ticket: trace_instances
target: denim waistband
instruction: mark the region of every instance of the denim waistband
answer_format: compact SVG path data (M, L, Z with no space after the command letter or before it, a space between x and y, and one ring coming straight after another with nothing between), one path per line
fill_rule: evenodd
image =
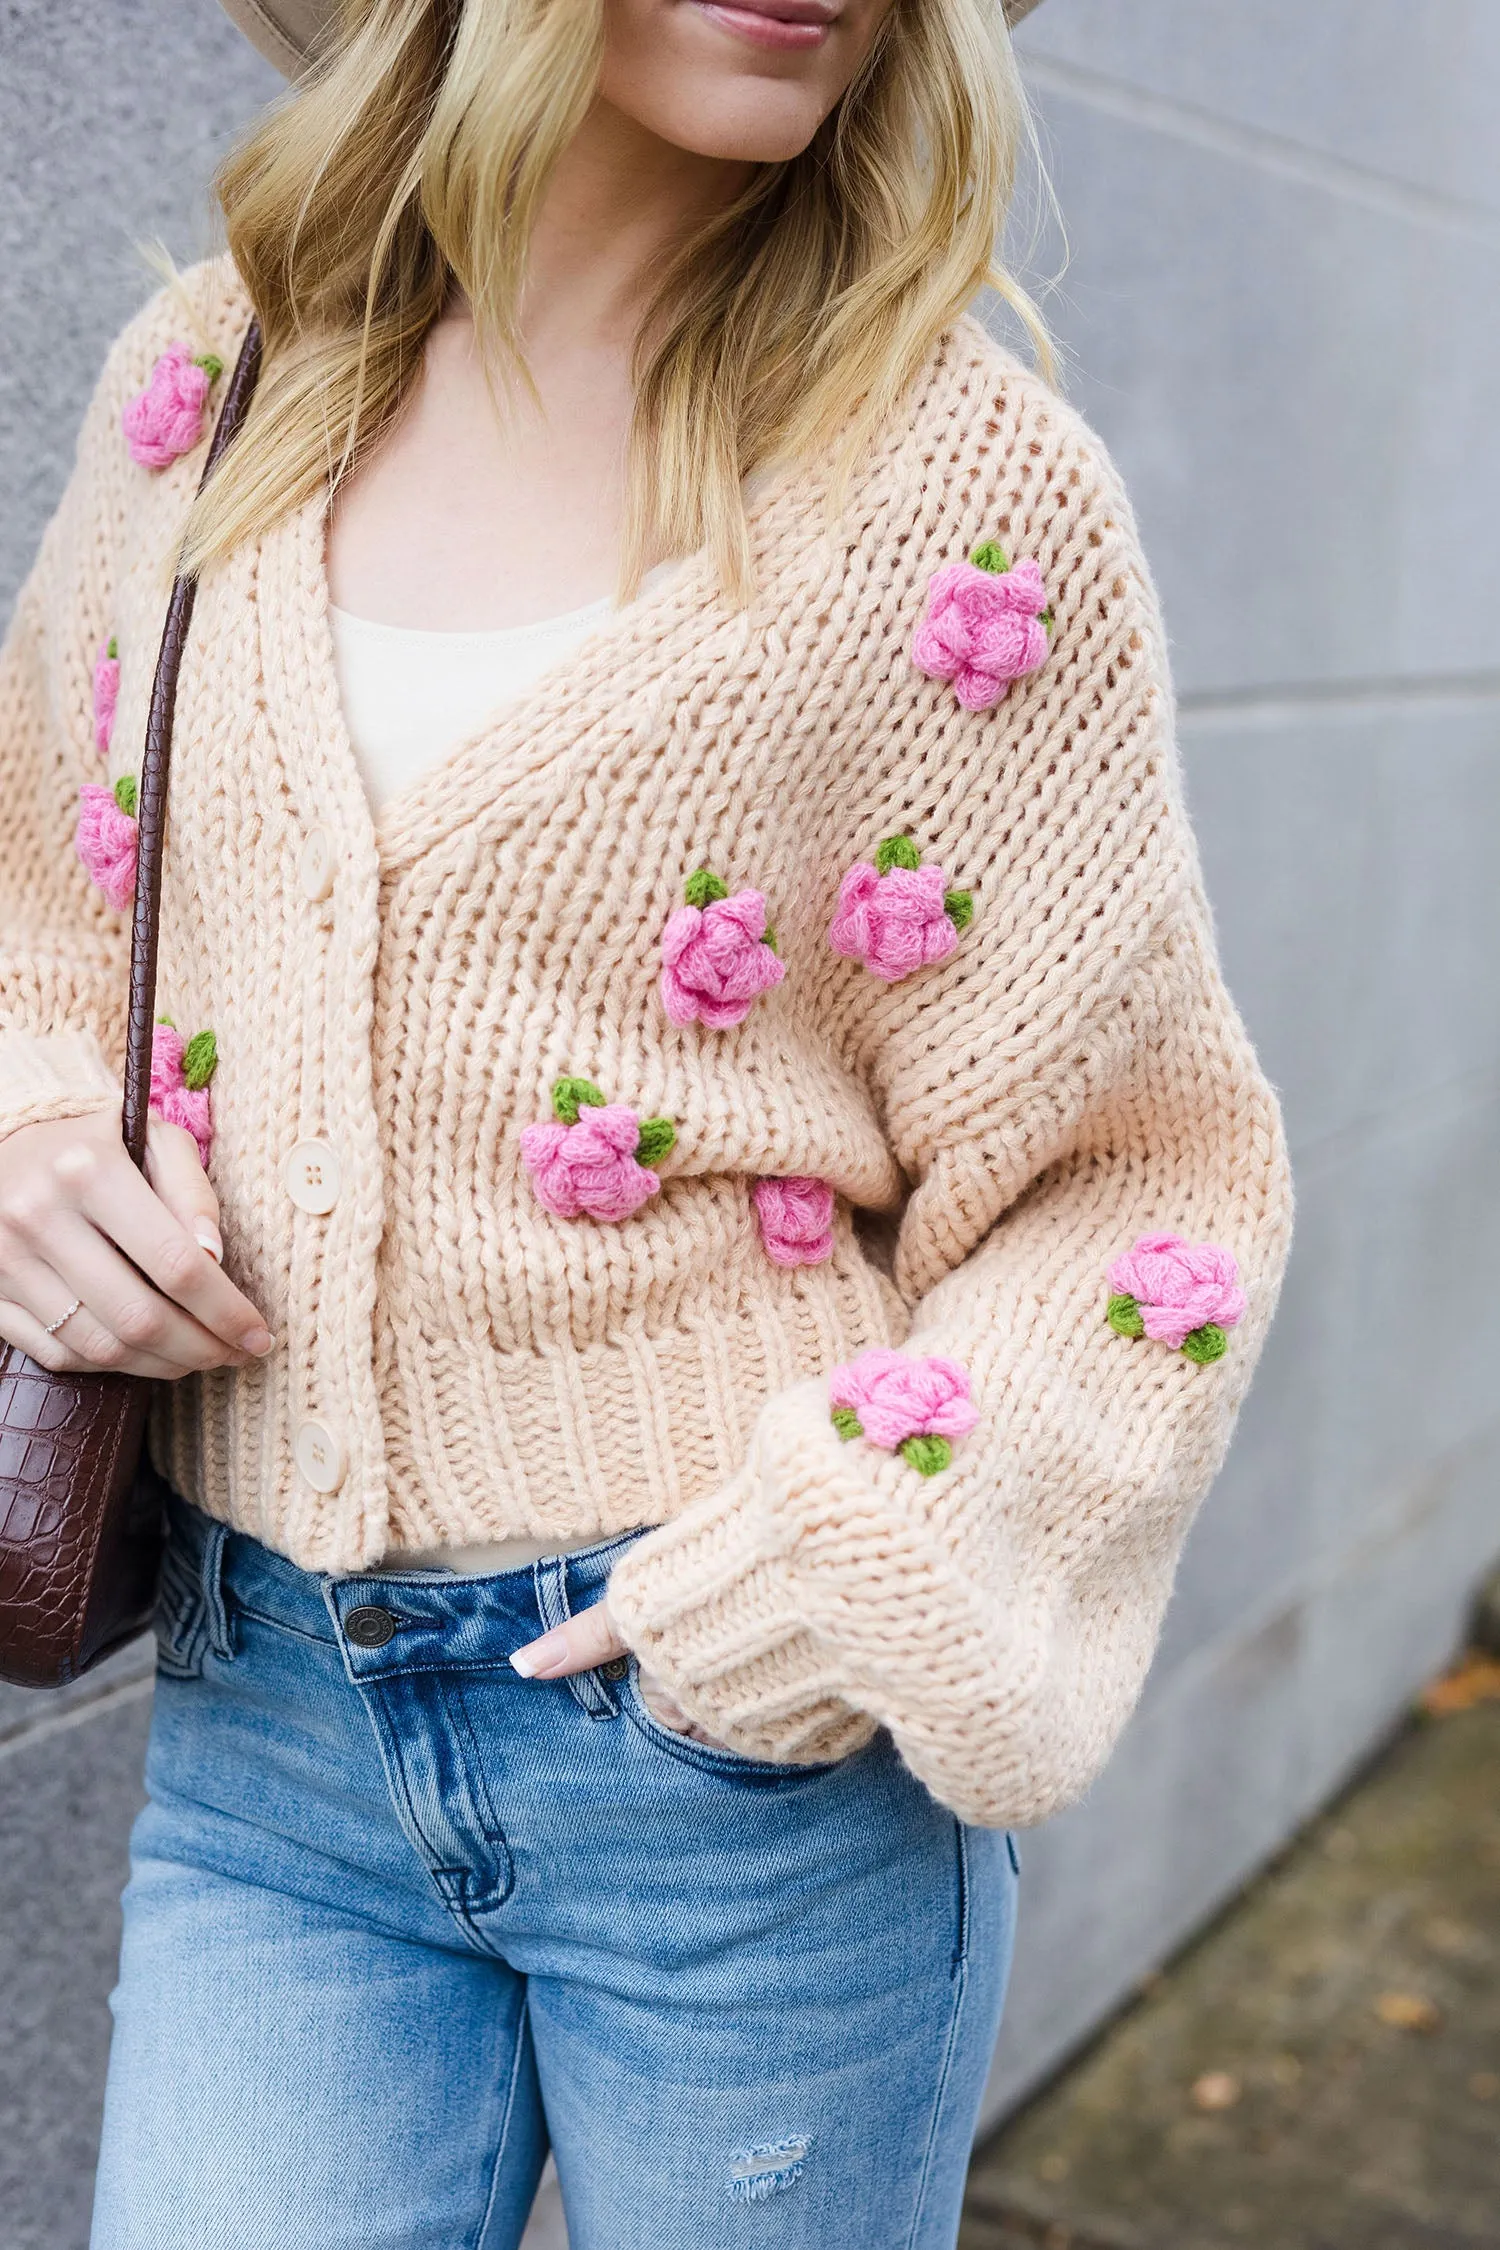
M374 1570L340 1575L305 1570L246 1534L226 1528L174 1493L168 1500L170 1546L179 1565L198 1581L209 1616L226 1620L236 1608L310 1637L340 1646L352 1677L372 1678L437 1668L500 1669L516 1647L598 1600L616 1560L643 1533L627 1532L580 1551L545 1558L516 1570L470 1576L431 1571Z

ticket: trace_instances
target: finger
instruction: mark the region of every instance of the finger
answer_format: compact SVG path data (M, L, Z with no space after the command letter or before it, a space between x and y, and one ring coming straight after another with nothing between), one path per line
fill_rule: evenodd
M114 1343L83 1308L54 1333L23 1303L0 1301L0 1340L15 1346L52 1373L96 1374L116 1371L158 1380L172 1380L181 1372L149 1358L141 1364L109 1363L102 1357L91 1357L78 1348L78 1338L107 1352ZM52 1293L58 1296L57 1313L65 1311L68 1300L60 1295L62 1284L51 1275Z
M667 1688L643 1666L637 1672L637 1687L642 1701L652 1718L669 1731L683 1736L713 1750L733 1754L731 1747L703 1728L686 1712Z
M217 1198L201 1162L196 1140L186 1130L153 1117L148 1132L147 1177L156 1194L182 1226L217 1263L223 1265L223 1248Z
M606 1603L601 1601L514 1652L510 1660L513 1668L525 1678L557 1679L585 1671L627 1653L627 1644L621 1639L609 1616Z
M154 1283L157 1289L233 1349L264 1357L273 1344L261 1314L230 1282L206 1251L193 1239L131 1163L100 1158L85 1148L68 1152L56 1165L57 1178L76 1195L78 1206L93 1225Z
M673 1732L690 1733L694 1723L675 1698L657 1677L642 1666L637 1672L637 1687L642 1701L653 1718Z
M117 1366L137 1357L153 1357L174 1377L227 1363L246 1364L247 1355L234 1349L144 1279L103 1234L76 1213L64 1211L53 1220L47 1257L65 1293L63 1305L76 1297L113 1342L96 1363ZM69 1334L70 1346L94 1357L81 1334ZM192 1257L210 1266L205 1253L192 1245Z

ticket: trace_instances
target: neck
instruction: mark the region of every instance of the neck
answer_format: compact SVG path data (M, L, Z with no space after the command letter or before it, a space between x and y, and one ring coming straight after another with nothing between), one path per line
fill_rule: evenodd
M691 232L741 193L754 167L685 151L653 134L600 98L556 165L533 229L522 324L528 347L543 350L562 328L573 338L591 332L600 342L631 340L662 264Z

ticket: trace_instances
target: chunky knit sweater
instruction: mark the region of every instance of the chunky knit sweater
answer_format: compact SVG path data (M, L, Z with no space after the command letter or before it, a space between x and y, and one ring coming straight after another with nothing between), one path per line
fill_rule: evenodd
M966 321L940 341L834 523L815 470L781 470L752 499L755 598L737 611L697 557L372 819L339 714L318 501L205 575L179 693L162 916L163 1081L191 1035L212 1028L219 1061L198 1115L232 1272L277 1334L269 1360L162 1389L152 1439L160 1465L191 1500L314 1570L358 1571L389 1551L524 1536L571 1541L649 1523L610 1582L619 1627L702 1726L750 1755L799 1763L842 1756L883 1725L936 1796L977 1822L1031 1823L1078 1794L1100 1766L1141 1689L1188 1521L1217 1467L1273 1305L1288 1236L1289 1192L1276 1108L1222 984L1180 795L1158 610L1116 474L1076 414ZM250 309L231 267L214 262L156 301L115 345L82 435L76 470L11 625L0 680L0 1132L117 1102L129 932L74 849L81 792L137 773L166 588L203 457L189 357L234 358ZM121 417L177 342L154 451L149 407Z

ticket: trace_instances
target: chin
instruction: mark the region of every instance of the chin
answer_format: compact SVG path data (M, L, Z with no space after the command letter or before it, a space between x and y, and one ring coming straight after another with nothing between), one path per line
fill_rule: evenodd
M640 121L674 145L694 154L727 162L763 164L785 162L799 155L813 139L826 113L822 105L785 86L743 79L725 84L719 79L704 85L677 105L662 105L668 114Z
M739 164L787 162L805 150L856 74L886 13L888 0L605 0L606 45L599 90L605 101L662 140L698 156Z

